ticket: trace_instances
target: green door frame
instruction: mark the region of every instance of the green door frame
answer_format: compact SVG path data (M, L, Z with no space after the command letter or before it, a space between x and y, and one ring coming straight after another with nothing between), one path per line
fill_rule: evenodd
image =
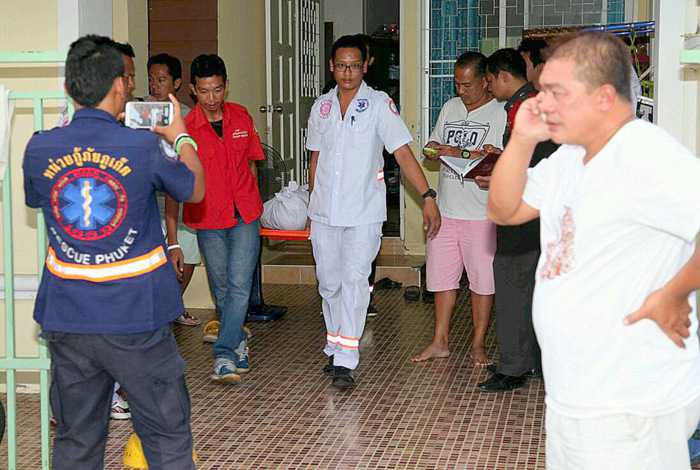
M47 348L43 340L39 339L38 357L17 357L15 343L14 290L14 267L12 209L12 189L11 166L9 161L2 183L3 262L6 342L6 353L4 358L0 358L0 370L6 370L7 402L7 430L8 470L17 470L16 389L16 378L15 374L17 370L38 370L40 375L41 460L41 470L50 469L49 379L50 361ZM35 131L43 130L44 112L44 100L67 100L70 114L73 110L72 104L63 91L50 91L46 92L10 93L10 101L32 101L34 127ZM0 64L25 63L51 63L59 65L65 62L66 53L58 51L47 51L43 52L0 52ZM46 253L46 234L43 213L39 210L37 214L37 240L38 278L40 279L43 270Z

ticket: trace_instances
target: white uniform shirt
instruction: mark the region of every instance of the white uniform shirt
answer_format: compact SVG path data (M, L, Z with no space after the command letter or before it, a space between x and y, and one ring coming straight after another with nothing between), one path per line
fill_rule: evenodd
M374 90L363 82L355 97L346 110L345 119L342 118L336 88L318 98L312 108L308 123L306 149L319 152L313 191L310 197L309 216L312 220L333 226L355 226L386 221L386 189L383 172L384 160L381 152L384 147L391 153L412 141L411 134L401 119L394 103L386 93Z
M463 149L477 150L487 143L502 149L502 140L506 125L507 116L502 103L492 100L478 108L469 112L460 98L455 96L444 104L429 140ZM438 203L441 214L445 217L463 220L487 220L486 207L488 190L479 188L473 180L462 181L458 175L445 165L441 165L438 192Z
M689 297L691 326L685 349L678 348L653 321L644 319L629 327L623 324L624 317L638 309L651 292L665 285L689 259L695 248L695 239L700 227L700 161L661 128L638 119L624 126L589 163L583 164L584 148L564 144L553 155L530 170L523 200L540 211L542 252L537 269L533 308L533 322L542 353L547 405L562 415L578 418L624 413L646 416L656 416L676 411L700 396L700 357L697 332L698 326L694 292Z

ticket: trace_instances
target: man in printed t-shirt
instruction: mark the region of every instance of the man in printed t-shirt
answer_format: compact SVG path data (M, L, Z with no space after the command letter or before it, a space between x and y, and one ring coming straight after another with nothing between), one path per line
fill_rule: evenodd
M434 239L428 240L426 250L427 272L427 288L435 293L435 330L432 342L419 354L412 358L413 363L449 356L448 340L450 319L455 306L457 291L463 270L467 272L471 297L474 332L471 356L475 365L483 367L490 363L485 351L484 342L494 295L493 259L496 246L496 227L486 216L487 189L481 187L481 181L463 180L446 165L441 165L438 195L438 203L443 219L442 229ZM426 146L437 150L437 154L423 152L427 158L437 159L441 155L469 158L477 155L484 145L500 146L506 123L506 114L502 106L488 92L484 72L486 58L480 53L466 52L457 59L454 70L455 84L458 95L444 104L434 129Z
M540 76L541 92L520 105L510 140L492 175L488 205L489 217L501 225L519 225L540 216L542 255L537 266L533 306L533 323L541 349L546 398L546 461L548 469L682 470L690 468L687 441L700 419L700 355L695 291L700 287L700 253L695 244L700 226L700 160L662 129L635 117L630 102L630 56L628 47L617 37L602 33L584 33L559 46L548 59ZM533 168L528 167L537 143L550 139L563 145Z

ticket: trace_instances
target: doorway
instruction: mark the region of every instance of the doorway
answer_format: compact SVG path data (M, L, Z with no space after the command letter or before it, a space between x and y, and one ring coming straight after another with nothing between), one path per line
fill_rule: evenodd
M366 83L374 89L386 92L400 108L400 69L399 22L400 0L363 0L359 9L356 3L343 0L325 0L324 5L324 14L323 43L325 51L324 57L329 58L333 42L343 35L363 33L371 37L371 54L376 58L365 77ZM384 150L384 171L386 187L387 219L383 227L383 235L387 237L401 237L401 179L400 170L393 155ZM323 82L327 83L332 79L326 59L323 65Z
M149 57L161 53L167 53L179 59L182 64L182 85L178 91L177 98L192 108L193 102L189 92L190 74L190 65L194 58L201 54L216 54L218 50L218 11L217 0L182 1L178 0L148 0L148 18L149 38L148 49ZM147 58L137 58L145 64Z

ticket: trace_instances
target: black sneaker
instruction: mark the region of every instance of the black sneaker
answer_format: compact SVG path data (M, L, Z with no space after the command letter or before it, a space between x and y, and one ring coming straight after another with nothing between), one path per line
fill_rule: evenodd
M348 368L341 366L335 366L334 368L332 385L342 390L348 389L354 385L354 379L352 375L352 370Z
M324 374L329 376L333 376L334 371L334 367L333 363L334 359L334 356L329 356L328 359L328 364L324 365L323 369L322 370Z

